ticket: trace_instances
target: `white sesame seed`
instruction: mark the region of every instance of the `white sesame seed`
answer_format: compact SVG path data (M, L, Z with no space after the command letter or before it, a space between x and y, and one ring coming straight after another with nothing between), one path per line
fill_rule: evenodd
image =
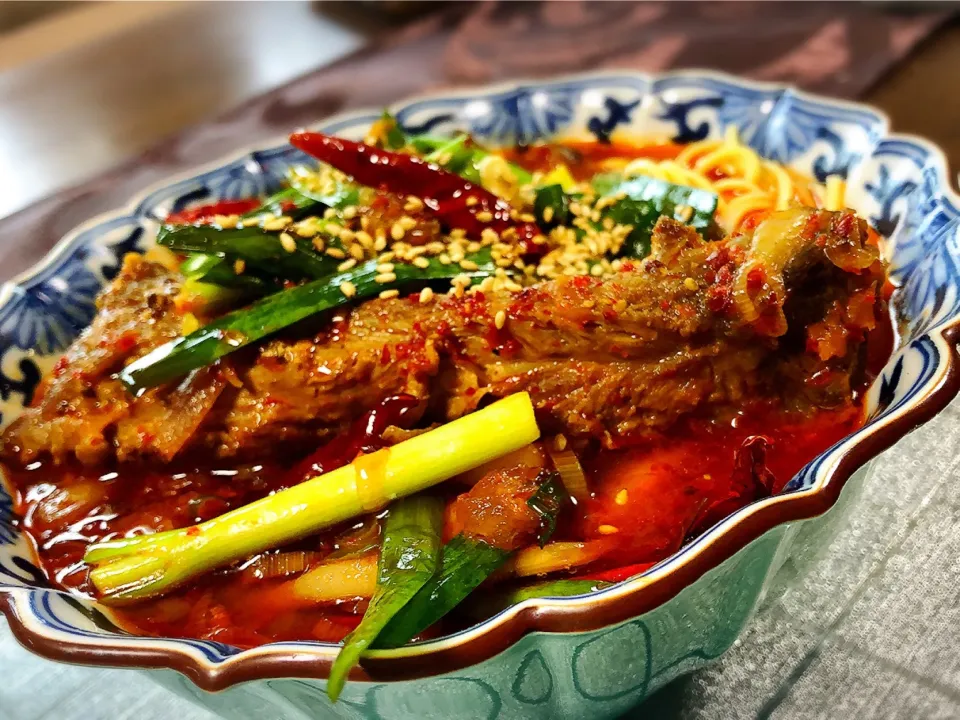
M267 231L275 231L283 229L292 222L291 218L285 216L265 221L263 224L263 229Z
M285 232L281 232L279 236L280 243L284 250L289 253L296 252L297 248L295 239L289 234Z

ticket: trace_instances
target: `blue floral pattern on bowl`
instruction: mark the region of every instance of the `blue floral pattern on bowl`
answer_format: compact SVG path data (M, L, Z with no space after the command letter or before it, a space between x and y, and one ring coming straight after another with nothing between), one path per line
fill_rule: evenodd
M821 493L838 473L844 482L854 468L839 469L862 446L875 454L886 441L877 439L897 423L919 422L919 408L944 390L954 359L947 333L960 318L960 199L950 190L943 153L923 140L890 134L885 116L868 107L811 96L791 89L695 71L655 76L614 72L423 97L391 108L406 130L441 134L467 129L483 143L502 145L566 136L607 141L613 133L668 136L682 142L720 136L731 126L759 153L817 178L841 174L847 181L847 201L882 233L896 291L895 307L901 338L898 349L868 394L868 425L809 463L788 485L789 494L746 507L644 575L589 597L529 601L447 640L377 654L387 663L431 654L435 649L470 642L534 607L584 608L615 602L671 575L761 512ZM389 704L402 696L415 707L410 694L441 683L457 697L476 694L487 718L524 712L533 717L579 717L587 708L598 717L621 711L678 673L695 668L726 649L752 610L789 531L782 525L770 528L711 565L681 594L643 614L589 632L527 635L495 657L442 677L384 684L353 683L337 709L323 704L322 681L262 680L259 689L235 690L245 707L255 701L273 707L280 696L288 707L312 707L323 716L393 717L403 715ZM0 410L5 424L30 400L40 376L94 315L96 293L113 276L124 253L147 247L161 218L190 206L268 192L280 185L286 168L306 158L284 143L261 148L146 191L125 209L94 220L64 238L43 264L4 289L0 301ZM9 592L7 607L18 636L51 640L67 648L59 656L91 662L90 647L130 651L129 663L191 670L190 677L206 689L228 686L225 674L253 657L301 656L329 660L336 648L318 643L278 643L250 652L213 642L133 637L118 632L93 604L49 589L13 519L11 499L0 488L0 593ZM725 633L710 635L720 621L712 604L702 612L704 628L688 648L679 643L671 658L656 665L650 658L669 644L657 618L694 598L720 573L742 586ZM596 689L583 664L596 643L619 634L629 641L628 654L647 654L647 667L625 673L621 686ZM360 139L379 111L338 116L318 123L316 129ZM171 672L157 677L187 694L201 692ZM421 717L443 717L443 702L425 704ZM753 587L743 579L763 576Z

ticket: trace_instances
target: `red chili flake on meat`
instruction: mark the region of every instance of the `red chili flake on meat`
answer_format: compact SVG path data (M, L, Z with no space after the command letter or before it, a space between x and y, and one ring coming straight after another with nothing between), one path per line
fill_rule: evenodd
M730 254L729 250L726 246L722 246L716 250L706 259L705 263L712 271L718 271L723 267L729 264L730 260Z
M765 272L760 267L750 270L747 276L747 288L750 290L759 290L764 286L765 280Z
M856 221L852 213L843 213L838 217L834 223L834 232L844 237L850 237L853 233Z
M472 397L476 392L476 388L470 387L465 390L465 393L468 397Z
M660 309L665 312L669 311L671 306L671 302L667 299L662 299L660 302Z
M573 286L579 290L583 290L587 289L592 285L590 276L580 275L573 277L572 282Z
M720 314L728 312L732 307L733 303L731 289L726 286L718 285L708 289L707 294L707 306L712 312Z
M390 364L391 360L391 354L389 346L384 346L382 350L381 357L381 364L385 366Z
M69 362L65 354L57 361L52 371L53 375L56 377L60 377L64 372L68 366Z
M604 310L602 314L605 321L610 322L614 322L618 317L618 313L613 310L609 308Z
M628 272L632 272L637 269L637 265L631 261L626 261L621 264L621 271Z
M187 536L193 537L199 535L201 531L199 527L194 525L187 528L185 532Z

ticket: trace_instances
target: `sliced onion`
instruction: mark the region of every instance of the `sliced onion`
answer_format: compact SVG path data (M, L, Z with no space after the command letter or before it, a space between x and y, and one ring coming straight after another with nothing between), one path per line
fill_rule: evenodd
M582 566L593 562L600 558L609 546L609 542L599 540L586 542L560 542L550 543L542 548L533 546L519 551L509 561L509 569L516 577L525 577L546 574Z
M472 486L478 482L486 475L497 470L510 469L520 466L536 468L545 467L546 459L539 443L532 443L457 476L458 480Z
M259 556L243 569L243 574L246 579L265 580L303 573L312 565L318 562L324 557L321 553L310 551L289 551L278 553L264 554Z
M571 449L558 450L552 447L549 452L555 468L560 477L563 484L569 495L579 503L586 501L589 497L590 493L585 474L575 453Z

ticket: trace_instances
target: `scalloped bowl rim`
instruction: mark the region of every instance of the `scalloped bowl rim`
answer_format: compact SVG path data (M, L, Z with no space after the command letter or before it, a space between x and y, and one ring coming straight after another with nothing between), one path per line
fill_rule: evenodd
M764 499L740 509L677 552L640 575L588 595L555 598L529 598L476 625L440 639L412 644L397 649L369 651L369 659L396 679L439 675L489 659L531 632L561 633L590 631L612 626L652 610L773 527L822 514L831 508L849 476L911 430L932 418L960 391L960 360L954 344L960 337L960 316L926 331L942 358L924 391L891 414L860 429L820 455L825 461L811 487ZM116 639L48 638L22 618L25 599L36 592L60 592L45 588L0 588L0 605L17 640L38 654L54 659L93 665L165 668L181 671L201 688L216 692L243 681L273 677L323 678L340 645L313 641L279 642L241 651L213 663L183 639L117 635ZM882 124L879 139L904 142L925 149L937 172L944 199L958 209L960 198L950 182L944 151L932 142L916 135L889 132L889 116L874 106L807 93L788 84L756 81L708 70L686 69L659 73L619 70L578 73L539 79L526 79L419 94L391 104L391 109L433 99L454 100L548 87L584 80L630 79L651 82L666 78L706 79L749 90L785 91L813 103L873 114ZM69 231L39 262L0 287L0 310L14 297L20 284L35 281L85 233L108 221L130 216L155 192L241 161L252 153L286 144L286 136L266 138L211 161L152 183L121 207L97 215ZM651 604L637 603L635 611L614 613L614 620L572 622L569 627L539 627L544 612L556 611L565 619L640 595L644 590L693 568L694 574ZM518 622L523 626L505 642L493 642L491 648L469 656L465 662L452 652ZM363 109L335 114L310 125L345 124L378 115L379 110ZM412 658L425 659L439 654L436 670L425 669L419 662L414 673L386 667ZM740 541L730 539L731 532L751 525L765 527ZM166 645L152 649L129 645L129 641L163 641ZM703 556L723 544L733 549L705 562ZM769 523L770 511L782 511L782 516ZM258 669L255 664L266 658L272 662ZM359 679L371 679L364 670L357 670Z

